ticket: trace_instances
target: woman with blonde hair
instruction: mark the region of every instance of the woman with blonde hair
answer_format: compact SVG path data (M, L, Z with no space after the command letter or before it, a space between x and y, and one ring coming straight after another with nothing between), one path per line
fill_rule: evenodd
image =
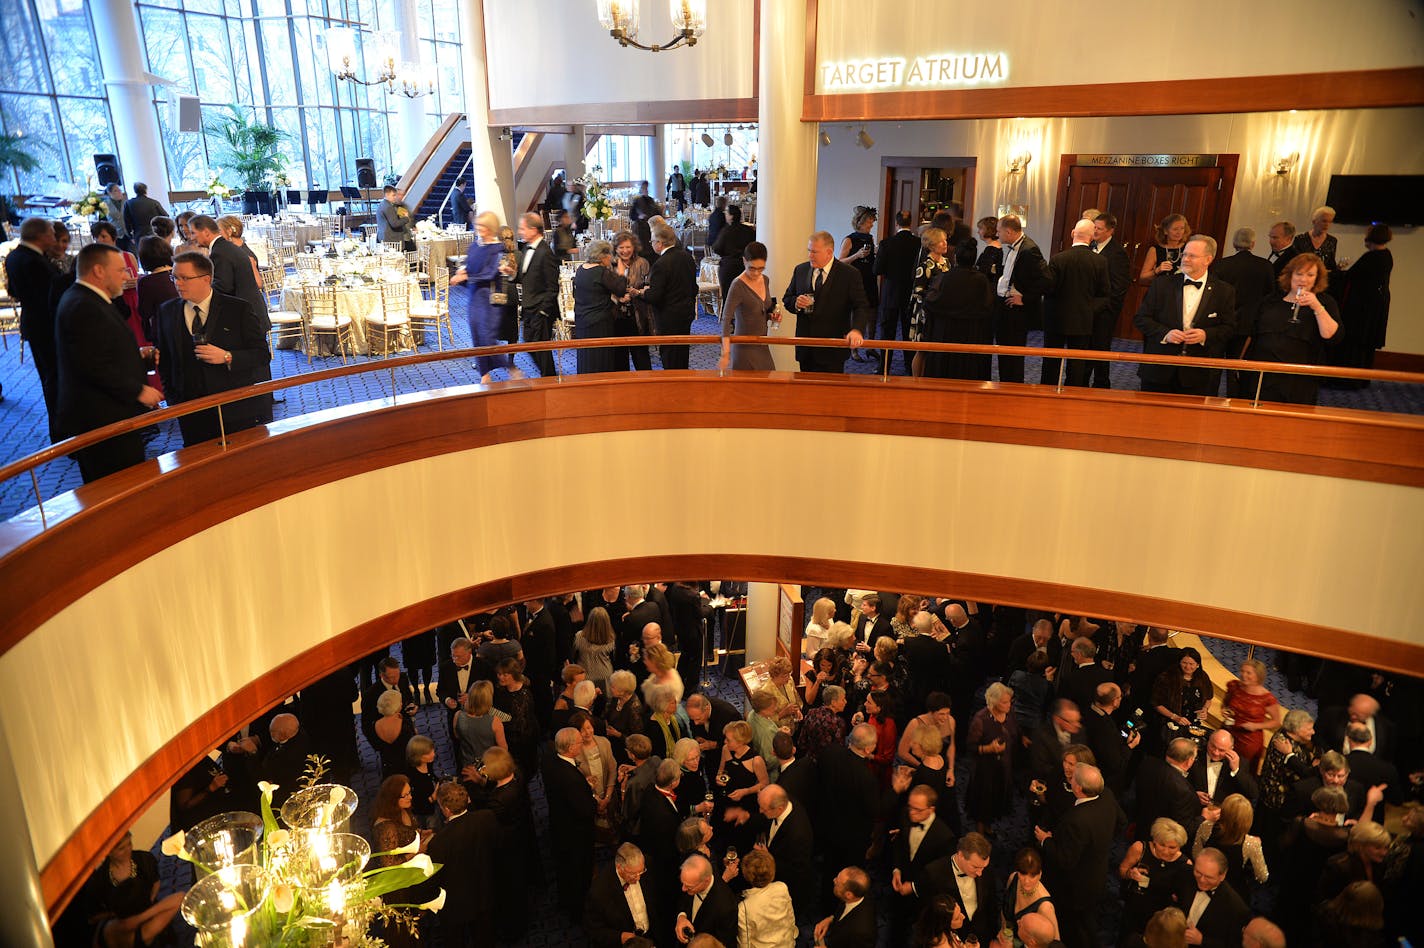
M1226 856L1229 877L1233 886L1243 899L1249 902L1255 886L1266 882L1269 874L1262 850L1262 839L1249 833L1254 820L1254 808L1243 794L1235 793L1225 797L1212 819L1207 819L1198 827L1193 846L1194 859L1206 847L1218 849Z
M738 939L736 948L782 948L795 943L798 933L795 915L789 891L785 883L775 880L776 865L774 857L765 849L753 849L740 859L740 873L748 887L742 894L742 900L738 908Z
M460 767L480 761L484 751L493 746L509 748L503 724L509 716L493 708L494 691L492 683L486 680L479 680L472 683L463 699L463 707L455 712L453 727L457 741L457 762Z
M1150 284L1157 275L1174 272L1179 269L1182 251L1191 233L1191 226L1186 217L1178 213L1172 213L1163 218L1157 229L1151 253L1145 256L1144 261L1139 277L1139 282L1145 285Z
M499 272L507 250L498 235L501 227L500 217L491 211L486 211L475 217L476 239L470 244L464 266L450 277L450 286L470 284L466 315L473 347L497 346L503 306L493 304L490 293L502 291L504 277ZM488 383L494 370L498 368L507 369L510 378L522 378L524 373L514 368L510 357L502 355L478 356L475 361L482 383Z
M834 621L835 609L835 602L827 597L821 597L813 604L811 618L803 633L802 652L808 657L814 655L827 645L827 637Z
M1183 853L1188 840L1186 831L1179 823L1167 818L1158 818L1151 825L1148 841L1133 842L1117 869L1124 906L1121 927L1123 931L1136 931L1143 927L1154 913L1171 904L1180 889L1192 879L1192 862Z
M652 687L667 687L673 694L679 704L685 693L684 683L676 669L676 658L663 642L654 642L644 650L643 659L650 676L642 685L645 702L651 707L653 703L650 696Z
M611 620L603 607L595 607L590 611L584 626L575 634L572 651L574 662L584 667L588 679L594 682L604 694L609 693L609 682L613 673L611 654L616 647L616 637Z
M1187 922L1186 916L1181 909L1174 906L1160 910L1149 919L1142 936L1143 943L1149 948L1184 948L1187 944L1186 938Z
M1254 767L1259 761L1264 750L1264 733L1281 727L1284 711L1272 693L1266 686L1266 666L1259 660L1253 658L1243 661L1237 680L1228 682L1222 705L1228 729L1233 736L1235 750L1241 758Z
M783 655L778 655L768 663L769 682L757 692L770 695L774 703L769 716L780 726L793 726L801 717L801 698L792 679L792 668L790 659Z

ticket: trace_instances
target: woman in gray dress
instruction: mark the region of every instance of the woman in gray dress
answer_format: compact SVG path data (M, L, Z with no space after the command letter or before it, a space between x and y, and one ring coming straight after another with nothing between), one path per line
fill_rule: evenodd
M731 281L722 310L722 353L718 365L719 369L774 371L774 364L768 347L764 345L729 344L730 335L750 336L767 336L769 322L779 323L780 315L777 311L778 300L770 291L769 282L765 274L767 249L763 243L754 241L746 246L743 256L745 270Z

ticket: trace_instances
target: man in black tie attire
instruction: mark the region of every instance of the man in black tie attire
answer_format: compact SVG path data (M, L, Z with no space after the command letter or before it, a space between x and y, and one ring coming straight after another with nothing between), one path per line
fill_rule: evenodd
M209 257L195 251L177 256L172 274L180 297L161 304L157 318L158 365L166 399L170 405L253 385L269 374L270 350L257 316L243 300L217 292L213 285L213 266ZM264 415L270 417L270 395L224 405L220 422L217 408L184 416L178 420L185 446L216 440L224 431L229 434L256 426Z
M776 879L786 884L792 900L798 925L810 924L816 907L816 887L813 861L814 837L809 812L804 805L792 799L783 787L772 783L757 794L757 807L760 817L754 821L759 834L766 834L767 850L774 858Z
M879 320L876 339L897 340L897 328L900 341L908 341L911 308L910 304L914 274L920 251L920 241L911 228L911 214L902 210L895 215L896 232L881 241L875 256L874 273L881 278Z
M892 834L890 857L892 868L892 887L901 898L897 899L893 914L894 940L898 943L906 940L911 925L925 903L915 894L914 884L919 881L928 865L951 855L956 850L957 838L946 822L937 819L935 809L939 796L933 787L922 784L912 787L908 795L905 814Z
M1134 318L1134 324L1144 336L1143 352L1147 354L1176 355L1203 358L1219 357L1234 330L1236 319L1235 291L1230 284L1209 276L1208 268L1216 252L1216 241L1210 236L1198 234L1188 239L1182 251L1180 273L1161 273L1154 278ZM1212 373L1209 369L1162 364L1143 364L1137 369L1143 391L1206 396L1211 394Z
M417 709L414 691L407 676L401 672L399 660L388 656L379 663L377 681L363 691L361 705L361 727L363 735L372 746L376 746L374 726L380 715L377 710L377 704L382 695L388 691L399 693L404 714L413 718Z
M1107 261L1090 249L1095 223L1083 218L1073 227L1071 247L1055 255L1049 263L1044 318L1044 347L1051 348L1090 349L1094 328L1108 311L1111 287ZM1068 385L1087 386L1089 363L1070 359L1065 378ZM1045 358L1042 363L1040 384L1057 385L1060 373L1060 360Z
M299 781L306 768L308 755L313 752L310 737L302 730L297 717L289 712L274 715L268 727L271 744L265 751L257 770L259 779L277 786L272 798L272 807L278 811L286 801L300 786Z
M1192 839L1202 820L1202 805L1190 781L1189 775L1197 755L1197 745L1192 739L1175 737L1168 745L1165 758L1151 757L1144 759L1137 775L1136 786L1137 803L1136 822L1139 838L1147 841L1154 820L1164 817L1174 820L1186 830L1188 839Z
M796 334L806 338L845 339L854 351L861 347L874 319L874 312L868 301L860 273L852 266L836 259L834 237L821 230L811 235L808 242L808 262L797 265L783 297L783 305L797 314ZM802 372L844 373L846 354L840 347L799 347L795 353Z
M678 901L678 913L672 931L679 942L686 943L694 932L710 934L725 946L738 945L738 898L724 882L714 874L712 865L707 858L699 854L693 854L683 862L680 874L682 893Z
M926 865L919 881L912 886L914 894L926 901L943 894L958 903L965 916L965 928L977 934L981 945L988 945L1000 928L997 885L985 872L990 862L991 844L986 837L976 832L969 832L962 837L955 852Z
M58 384L54 312L50 306L51 287L59 272L50 255L56 240L52 223L47 219L32 217L21 222L18 236L21 242L4 259L7 293L20 307L20 327L22 339L29 343L35 370L40 380L42 394L48 417L50 442L60 440L57 430L58 410L57 388Z
M1201 806L1219 805L1228 795L1240 794L1254 804L1258 794L1258 788L1249 763L1242 760L1234 749L1234 739L1229 731L1222 729L1214 732L1209 736L1205 754L1197 757L1188 775Z
M1117 216L1103 211L1094 220L1093 251L1107 262L1110 287L1108 307L1094 321L1090 347L1095 350L1110 351L1117 320L1122 310L1127 292L1131 285L1130 259L1122 243L1115 238L1115 230L1118 225ZM1110 363L1093 362L1089 369L1091 387L1110 388Z
M555 874L559 904L573 922L579 922L593 870L594 824L597 807L590 784L577 767L577 758L581 751L581 734L575 728L562 728L555 735L552 751L547 756L541 768L549 809L549 839L555 865Z
M1295 233L1295 227L1291 222L1282 220L1273 224L1268 232L1268 240L1271 251L1267 259L1273 267L1274 273L1278 277L1285 266L1298 252L1293 246Z
M836 907L835 912L818 922L814 928L814 937L828 948L875 948L878 932L875 906L869 896L870 880L864 870L853 866L841 870L834 878L832 889Z
M456 948L493 946L495 927L487 923L496 908L494 901L495 846L499 828L493 810L469 810L469 794L461 783L452 781L441 784L437 791L437 802L446 821L430 839L426 852L440 868L432 879L446 891L446 903L437 916L444 944Z
M552 340L554 320L559 317L559 267L553 252L544 239L544 224L539 215L533 212L520 215L518 233L521 246L516 271L508 272L502 267L500 271L519 287L520 312L525 342L539 342ZM548 350L530 354L541 377L555 376L554 356Z
M1227 862L1225 855L1219 850L1210 847L1202 850L1193 863L1193 878L1176 894L1175 903L1186 914L1188 927L1186 934L1188 944L1209 948L1235 948L1240 942L1242 929L1250 919L1250 910L1237 892L1226 882Z
M1215 277L1231 285L1236 293L1236 323L1233 334L1226 344L1223 355L1228 358L1241 358L1246 344L1254 329L1255 315L1261 301L1276 291L1276 274L1271 262L1252 253L1257 235L1253 227L1240 227L1233 235L1234 254L1213 261L1210 271ZM1228 397L1245 397L1246 391L1238 372L1228 372L1229 384L1227 393Z
M157 406L162 396L158 390L146 384L147 370L134 337L112 300L121 295L128 273L122 254L113 246L97 242L83 247L75 262L76 282L61 296L55 322L57 378L58 434L67 438L132 417ZM85 484L144 460L142 436L135 430L74 453Z
M649 938L663 931L661 908L652 887L643 885L647 870L644 854L633 843L624 843L617 850L613 863L598 872L588 892L583 915L583 928L593 948L619 948L634 936Z
M1111 795L1105 795L1102 774L1096 767L1079 762L1070 781L1075 805L1059 821L1053 833L1036 826L1033 832L1042 850L1046 873L1055 896L1063 940L1069 948L1095 948L1100 944L1097 921L1097 906L1105 891L1110 850L1116 833L1126 822Z
M455 737L453 727L454 717L460 706L460 701L474 679L472 668L473 656L473 642L462 635L450 644L450 659L439 664L436 696L446 710L447 733L458 752L458 742ZM462 766L474 761L456 761Z
M999 231L1003 247L1004 270L995 289L997 299L993 320L994 343L1003 346L1025 346L1029 327L1039 324L1041 299L1049 283L1046 264L1039 246L1024 234L1021 219L1014 215L1006 215L999 220ZM999 381L1023 383L1024 379L1024 357L999 355L998 360Z
M656 330L659 335L689 335L695 315L697 292L696 265L691 255L679 245L674 231L665 225L659 225L652 230L652 247L658 256L651 266L648 285L637 292L653 308ZM668 370L689 368L689 347L685 345L661 345L659 350L663 368Z

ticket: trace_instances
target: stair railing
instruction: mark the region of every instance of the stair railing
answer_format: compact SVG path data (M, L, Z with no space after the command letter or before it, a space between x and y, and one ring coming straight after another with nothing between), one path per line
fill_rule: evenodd
M451 192L447 191L446 195L437 209L435 216L437 222L442 220L446 208L449 202ZM456 176L456 182L466 177L472 164L473 158L473 151L465 162L460 171Z

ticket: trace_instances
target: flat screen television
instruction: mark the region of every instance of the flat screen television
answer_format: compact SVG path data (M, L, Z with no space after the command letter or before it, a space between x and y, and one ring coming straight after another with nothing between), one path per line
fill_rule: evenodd
M1377 223L1399 226L1411 226L1424 224L1424 175L1332 175L1325 203L1336 210L1336 223L1366 226Z

